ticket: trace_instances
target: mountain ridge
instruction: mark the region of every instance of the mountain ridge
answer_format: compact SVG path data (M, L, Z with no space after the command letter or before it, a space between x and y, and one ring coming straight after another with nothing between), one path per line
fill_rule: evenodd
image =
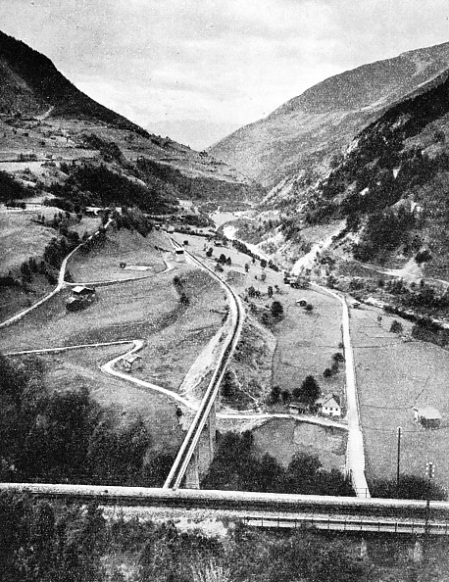
M328 168L332 156L341 151L361 129L376 119L388 107L415 91L445 71L449 66L449 42L439 45L405 52L397 57L361 66L326 79L280 106L265 118L243 127L223 139L208 150L216 157L232 164L245 174L268 187L273 187L286 178L294 178L306 168L314 168L321 177Z

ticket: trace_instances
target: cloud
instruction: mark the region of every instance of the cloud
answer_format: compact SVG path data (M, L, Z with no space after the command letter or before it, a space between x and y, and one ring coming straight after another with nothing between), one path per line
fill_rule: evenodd
M416 0L365 0L359 3L352 0L186 0L35 0L33 5L27 0L15 0L2 8L2 29L48 55L63 73L95 99L144 125L163 120L205 120L222 127L247 123L268 114L280 105L326 77L368 62L394 56L405 51L446 41L449 37L447 0L433 0L431 4ZM183 131L189 131L190 122L183 125Z

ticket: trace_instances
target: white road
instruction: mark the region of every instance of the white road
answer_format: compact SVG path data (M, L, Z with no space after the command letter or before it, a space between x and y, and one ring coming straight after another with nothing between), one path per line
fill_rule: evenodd
M348 429L349 431L347 449L347 468L350 472L354 488L358 496L370 498L370 495L365 470L366 465L362 429L357 391L353 349L351 343L350 330L349 309L344 298L327 288L311 283L311 286L315 287L329 294L338 300L342 306L342 326L345 362L346 384L347 413Z

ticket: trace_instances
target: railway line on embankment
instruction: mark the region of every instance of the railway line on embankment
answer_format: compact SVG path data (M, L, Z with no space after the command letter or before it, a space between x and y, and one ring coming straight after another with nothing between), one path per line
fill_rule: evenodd
M230 300L230 308L229 312L230 322L230 329L224 342L218 363L198 409L175 459L174 463L163 487L176 489L180 486L197 447L202 433L214 405L224 373L238 343L245 316L243 307L238 296L228 284L215 274L213 270L202 263L191 254L185 251L190 261L209 273L212 277L216 279L225 290ZM179 246L176 242L172 240L174 245Z
M11 491L29 495L35 498L57 501L88 503L94 501L101 507L118 509L120 514L134 516L140 512L149 519L157 519L159 513L173 519L180 517L202 518L240 521L254 527L276 529L293 529L307 527L332 532L345 532L365 535L371 533L391 534L405 536L449 536L449 503L402 500L376 499L363 499L352 497L337 497L220 491L104 486L52 484L0 483L0 491Z

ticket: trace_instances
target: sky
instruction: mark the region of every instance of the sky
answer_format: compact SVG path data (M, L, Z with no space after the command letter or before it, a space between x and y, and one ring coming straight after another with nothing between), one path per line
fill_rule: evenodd
M241 126L266 116L282 104L325 78L367 63L396 56L403 52L449 41L449 0L0 0L0 29L48 56L65 76L91 97L156 134L167 135L196 149L203 149Z

